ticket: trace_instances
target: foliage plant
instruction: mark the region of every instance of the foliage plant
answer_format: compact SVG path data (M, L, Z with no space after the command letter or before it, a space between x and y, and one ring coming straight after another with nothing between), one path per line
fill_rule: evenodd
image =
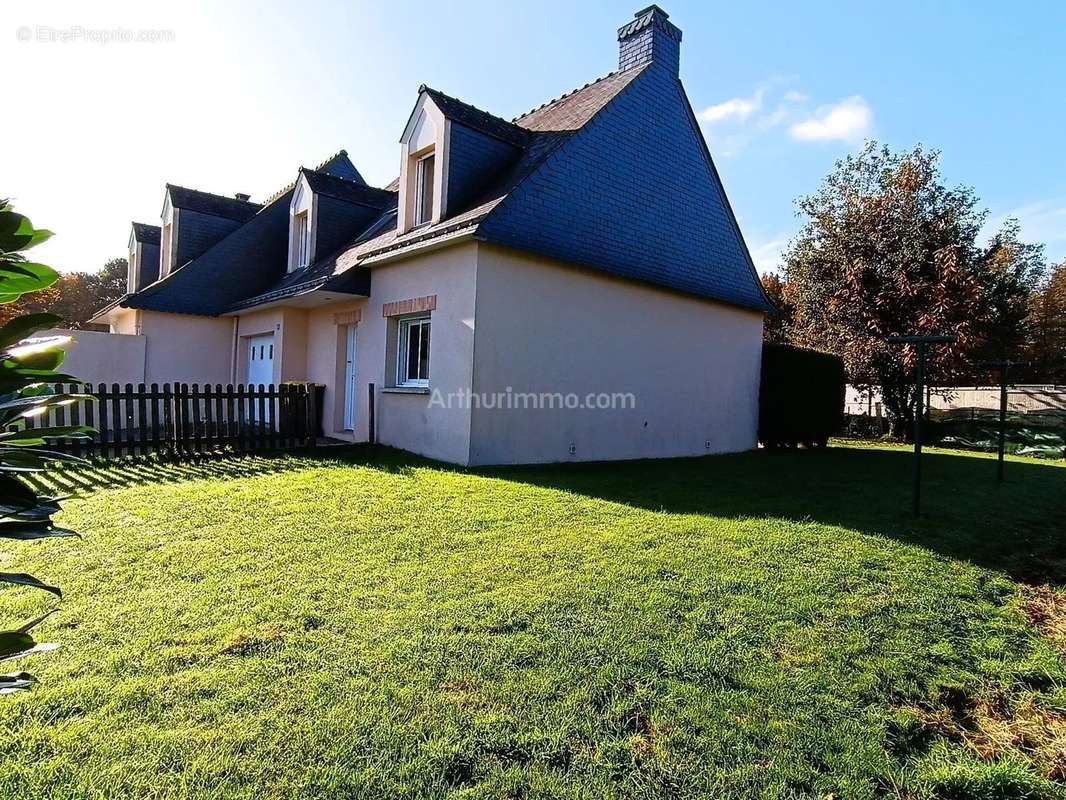
M879 386L896 435L908 431L914 414L916 353L911 346L901 349L887 344L886 337L905 334L955 334L957 345L935 348L928 375L932 382L971 380L981 359L1013 354L1024 345L1028 299L1039 285L1044 269L1042 248L1018 241L1018 225L1010 219L986 247L978 242L987 217L972 188L945 186L939 170L939 154L920 147L899 154L870 141L862 151L839 161L816 193L798 200L799 211L808 219L785 253L786 295L790 305L789 342L802 346L831 351L844 359L850 382L861 388Z
M844 362L836 355L768 342L763 344L760 395L759 440L769 447L804 445L824 446L842 427L846 384Z
M57 393L48 384L76 380L57 371L64 358L62 347L71 337L47 337L26 341L36 332L54 326L60 319L52 314L38 313L11 318L0 327L0 504L0 538L18 542L77 535L53 524L52 516L60 510L59 499L42 495L18 477L24 473L39 471L53 461L78 459L46 448L49 438L86 435L90 429L80 426L27 428L24 419L44 414L53 406L76 402L87 396ZM48 266L28 260L24 252L50 238L50 231L35 229L28 218L15 212L8 201L0 199L0 303L14 303L28 293L46 289L56 282L59 275ZM56 609L0 633L0 661L12 661L56 647L35 641L33 630ZM0 572L0 583L43 591L61 599L61 590L24 572ZM37 680L26 671L0 675L0 694L28 690Z

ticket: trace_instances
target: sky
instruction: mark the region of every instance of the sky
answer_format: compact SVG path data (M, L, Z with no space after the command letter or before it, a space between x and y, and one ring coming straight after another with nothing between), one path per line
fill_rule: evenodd
M63 270L96 270L109 258L125 256L131 220L158 223L166 182L228 195L243 191L260 201L294 179L300 165L315 166L343 147L370 184L384 186L399 173L399 137L423 82L508 119L609 72L617 65L616 31L645 3L538 0L534 2L364 2L360 0L127 2L38 0L0 6L0 55L9 79L0 154L0 195L57 236L34 252L35 258ZM835 161L873 138L899 150L920 143L941 151L944 179L973 187L989 212L988 233L1012 215L1020 220L1024 240L1045 243L1050 261L1066 259L1066 102L1066 3L1035 0L1012 4L979 0L778 3L665 0L661 4L682 30L681 75L758 268L777 269L781 251L800 226L793 201L815 190Z

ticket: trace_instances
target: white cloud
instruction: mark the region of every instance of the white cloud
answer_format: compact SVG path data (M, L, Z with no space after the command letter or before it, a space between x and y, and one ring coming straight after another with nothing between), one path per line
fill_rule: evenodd
M752 242L750 249L750 254L758 272L762 275L773 272L779 272L782 265L782 255L788 243L788 235L778 235L768 240L759 242Z
M760 118L758 122L759 127L765 129L776 127L786 122L789 116L789 112L784 106L780 106L771 113Z
M799 103L806 102L809 98L808 94L795 90L789 90L784 95L784 101L792 103Z
M836 103L819 107L811 117L791 126L790 131L793 138L802 141L836 141L855 142L860 141L871 130L873 117L872 111L862 96L856 95L844 99Z
M764 91L761 87L750 97L745 98L741 97L733 98L705 109L699 114L699 118L706 123L713 124L729 120L744 121L761 108Z
M1057 263L1066 257L1066 198L1056 198L1047 200L1032 202L992 216L986 222L983 233L986 238L990 238L999 231L1007 219L1014 218L1020 222L1020 234L1023 241L1045 245L1048 258L1051 263Z

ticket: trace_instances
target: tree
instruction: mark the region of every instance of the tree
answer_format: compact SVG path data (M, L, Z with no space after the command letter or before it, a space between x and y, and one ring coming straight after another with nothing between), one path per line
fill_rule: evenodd
M798 208L808 219L785 253L787 298L795 308L791 336L796 344L835 353L844 359L851 382L861 388L879 386L896 435L907 433L914 414L916 353L912 347L897 348L885 343L886 336L906 334L955 334L958 344L935 348L929 367L930 380L948 382L972 370L972 356L981 346L1002 347L1021 341L1017 321L1020 298L1040 260L1037 253L1017 241L1017 225L1010 222L987 250L976 243L986 215L970 187L946 188L938 171L939 153L919 147L899 154L870 141L861 152L837 162L818 192L798 200Z
M1030 375L1034 380L1052 383L1066 383L1066 260L1053 269L1045 283L1031 299L1027 321L1028 337L1026 356L1030 363Z
M982 288L980 307L975 310L977 342L967 355L974 364L1003 358L1020 359L1026 347L1028 338L1028 321L1032 299L1038 290L1046 272L1043 245L1027 244L1020 241L1018 220L1008 218L1001 229L992 239L975 264L975 276Z
M62 326L72 329L82 329L97 311L126 294L127 276L127 261L123 258L110 259L98 272L73 272L61 274L51 286L0 308L0 324L21 314L34 313L51 313L60 318Z
M56 372L65 357L61 347L70 337L54 337L30 344L21 343L35 332L55 325L59 318L50 314L33 314L12 318L0 327L0 504L0 538L19 542L76 535L71 531L54 526L51 516L60 510L58 499L42 496L18 477L22 473L39 471L55 460L81 460L43 448L52 437L82 436L90 430L81 426L26 428L25 418L41 415L51 407L85 399L83 395L55 394L48 384L76 379ZM50 267L27 260L24 252L50 237L49 231L35 229L27 218L13 211L7 201L0 200L0 304L14 304L27 293L49 289L60 277ZM35 641L32 631L53 612L49 611L10 630L0 631L0 661L11 661L55 647ZM0 572L0 582L61 596L61 590L23 572ZM0 695L30 689L37 680L24 671L0 676Z
M761 277L763 288L776 309L766 316L764 324L764 341L779 344L789 343L792 328L794 309L790 300L787 296L787 287L783 279L775 273L768 273Z

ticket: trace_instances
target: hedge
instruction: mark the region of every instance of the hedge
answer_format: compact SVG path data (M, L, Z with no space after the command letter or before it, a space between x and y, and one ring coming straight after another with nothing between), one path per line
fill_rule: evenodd
M760 401L759 438L766 447L794 446L799 444L821 446L842 427L846 382L843 360L831 354L781 344L763 344Z

